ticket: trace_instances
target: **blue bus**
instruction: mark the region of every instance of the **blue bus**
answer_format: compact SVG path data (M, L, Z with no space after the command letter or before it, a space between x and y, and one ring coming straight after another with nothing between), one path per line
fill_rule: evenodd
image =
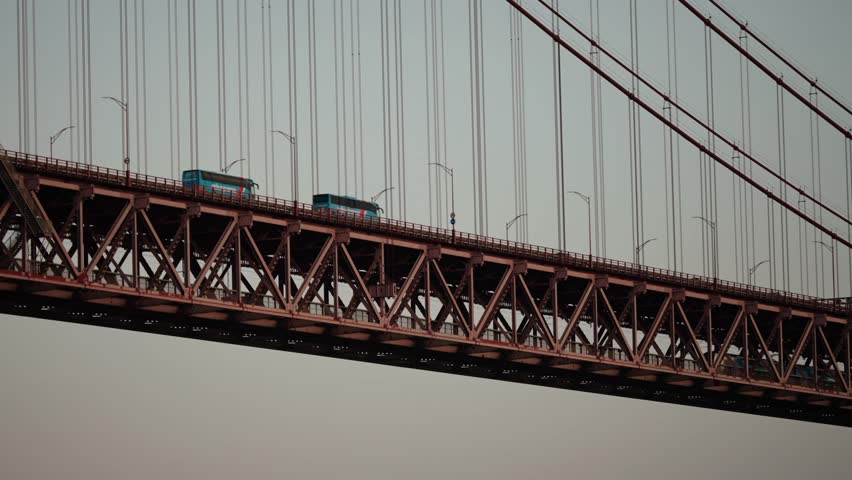
M352 197L329 194L318 194L313 196L313 207L331 209L350 213L361 218L378 218L382 210L377 203L357 199Z
M250 197L256 184L253 180L221 173L202 170L185 170L182 175L182 181L185 187L195 190L202 190L214 193L238 196L245 198Z

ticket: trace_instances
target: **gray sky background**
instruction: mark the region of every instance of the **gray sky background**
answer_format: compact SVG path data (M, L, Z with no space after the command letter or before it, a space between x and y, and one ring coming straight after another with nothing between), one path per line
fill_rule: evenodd
M593 478L661 478L687 474L694 478L797 478L810 474L847 472L850 430L297 355L5 316L0 322L0 474L9 478L230 478L248 473L255 477L347 478L504 478L580 474ZM852 68L848 59L850 3L753 0L736 4L736 9L770 39L844 97L851 98ZM37 145L18 146L15 23L15 1L0 2L0 54L8 73L0 78L0 140L6 147L48 153L47 136L68 123L65 2L38 2L38 106ZM529 23L525 27L527 128L530 188L529 236L531 243L555 245L551 46ZM513 215L507 4L488 0L484 12L488 82L489 234L503 236L503 223ZM472 232L469 100L466 3L446 1L448 165L455 167L459 229ZM429 223L427 200L422 2L403 2L406 100L408 220ZM171 177L180 169L169 162L165 2L147 1L149 173ZM626 187L626 104L608 90L606 96L609 257L632 258ZM382 188L381 96L378 62L378 2L362 2L366 197ZM589 74L578 62L565 59L568 188L590 192ZM200 77L201 167L217 168L214 2L199 2ZM337 191L331 34L327 27L318 27L321 191ZM117 2L93 0L93 97L118 94ZM251 176L280 196L289 197L289 178L264 178L258 5L251 4L250 44L252 132ZM679 10L680 92L685 102L704 114L701 25ZM641 1L640 5L641 65L659 84L665 84L664 2ZM119 115L112 104L93 102L95 164L120 167ZM736 56L718 53L716 121L727 131L739 132ZM790 177L811 184L807 113L788 101L788 154ZM774 86L753 84L755 152L775 160ZM833 204L845 205L841 144L826 133L823 148L825 198ZM627 1L603 1L601 6L602 38L627 58ZM659 130L645 129L646 204L662 203ZM276 28L276 127L289 131L284 30ZM299 141L307 137L307 102L304 64L305 23L299 22ZM569 202L569 249L586 250L585 208ZM687 271L699 272L698 224L687 223ZM723 277L734 278L729 226L720 224ZM237 126L236 71L228 71L228 123ZM301 201L310 195L308 149L300 146ZM662 208L646 217L648 236L666 237ZM666 245L662 241L648 249L647 263L666 266ZM587 19L588 2L560 2L573 17ZM227 159L240 158L236 132L230 131ZM58 156L77 159L66 138L55 146ZM287 171L286 146L277 143L278 172ZM332 2L317 2L318 17L329 22ZM683 215L697 214L697 199L687 194ZM722 212L730 177L720 176ZM685 177L685 192L695 179L694 167ZM281 2L273 2L277 22L281 24ZM804 281L794 277L792 288L806 290ZM304 17L304 2L297 2L297 16ZM695 162L695 154L684 154L683 163ZM843 271L840 291L850 287ZM184 168L189 147L181 145ZM236 35L232 16L227 35Z

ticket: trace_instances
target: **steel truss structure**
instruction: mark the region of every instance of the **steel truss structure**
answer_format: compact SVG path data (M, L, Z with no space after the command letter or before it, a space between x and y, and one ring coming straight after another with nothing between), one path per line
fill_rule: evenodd
M261 197L243 199L184 189L179 182L0 150L15 167L38 215L53 227L36 231L28 225L11 192L5 187L0 212L0 309L8 313L297 351L691 405L852 426L851 351L848 305L557 251L387 220L365 220L300 204Z

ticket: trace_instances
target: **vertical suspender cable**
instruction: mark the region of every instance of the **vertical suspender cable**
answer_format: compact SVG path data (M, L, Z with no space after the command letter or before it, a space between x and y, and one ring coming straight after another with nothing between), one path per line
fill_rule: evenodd
M852 176L849 175L852 173L851 163L852 165L852 141L848 137L844 139L844 156L846 171L845 181L846 187L847 215L852 214ZM849 276L849 286L851 292L852 290L852 249L847 249ZM847 238L852 238L852 225L847 225Z
M148 113L147 90L147 63L146 58L147 54L146 39L146 23L145 4L143 0L141 8L141 13L142 59L142 111L143 118L142 123L143 131L144 171L147 175L148 171Z
M350 2L349 21L349 85L351 96L352 107L351 112L351 124L353 171L353 178L354 194L356 198L364 198L361 192L358 174L360 170L360 161L364 160L359 158L358 139L357 135L358 131L357 89L355 59L356 52L355 33L355 11L357 2Z
M341 181L344 175L344 170L345 166L341 162L340 115L340 94L339 92L340 78L338 55L338 31L337 27L338 9L338 0L332 0L333 14L333 23L332 21L333 37L334 69L334 81L335 85L334 89L335 105L335 138L337 166L336 174L337 178L337 190L338 194L344 191Z
M478 147L476 139L476 106L474 63L475 54L474 29L474 0L468 0L468 22L469 58L470 102L471 126L471 151L472 173L472 184L474 231L480 234L479 221L479 197L477 191L477 180L478 168L477 157Z
M173 34L173 23L172 4L171 0L166 0L168 28L167 39L168 61L168 65L169 117L169 147L170 173L172 178L176 178L177 174L175 167L175 149L174 134L176 126L174 120L174 108L175 100L173 84L174 61L172 48L173 42L172 36Z
M564 251L567 247L568 241L566 237L565 217L565 130L563 125L562 104L562 49L553 41L554 69L554 85L555 107L554 114L556 121L556 220L559 242L559 248ZM554 20L557 34L559 33L560 26L558 21ZM551 4L558 9L557 0L552 0Z
M815 116L815 126L814 124L815 140L816 166L816 188L815 193L820 201L822 201L822 185L821 162L820 139L820 121L819 116ZM818 219L821 224L823 221L823 208L818 209ZM815 108L819 110L819 97L815 95L813 103ZM822 272L826 271L824 263L821 256L820 267ZM825 239L824 235L820 236ZM817 215L815 211L813 215ZM818 245L814 245L814 247L818 247ZM848 138L848 131L847 133L847 140Z
M120 95L121 99L126 105L129 98L128 82L127 78L129 74L128 44L128 8L129 10L128 0L121 0L120 7L120 59L121 72L120 79ZM121 136L122 140L122 154L129 151L129 147L126 143L129 139L129 132L124 131L130 126L123 120L129 116L122 115L122 131Z
M252 161L251 144L251 100L249 80L249 68L248 39L247 35L248 29L248 15L247 0L243 0L242 13L242 27L243 43L242 41L244 63L243 64L244 71L245 105L245 131L246 147L245 158L247 158L246 165L246 175L252 179Z
M311 171L312 195L319 193L318 160L317 106L316 65L316 9L315 0L309 0L308 5L308 53L309 57L308 61L309 65L309 114L310 134L311 156Z
M244 110L243 81L242 75L243 67L242 42L242 30L241 19L242 15L240 1L238 0L236 6L236 29L237 45L236 49L237 53L237 87L238 109L238 122L239 126L238 139L238 146L239 158L246 158L244 147L244 118L243 114ZM245 177L243 162L240 162L239 168L240 176Z
M269 147L270 131L268 111L269 107L268 92L267 59L266 46L267 48L266 35L266 22L267 8L262 0L261 3L261 47L262 61L263 121L264 167L264 190L269 196L272 180L270 176L269 161Z
M38 154L39 135L38 130L38 73L37 64L39 57L37 50L37 21L36 1L32 0L32 73L32 88L33 92L32 96L33 108L32 106L33 126L33 138L34 152Z
M274 128L276 124L275 109L274 89L275 83L274 78L274 68L272 48L273 43L272 40L273 33L272 28L272 15L271 0L267 4L267 14L266 18L267 24L266 28L267 36L268 73L269 109L269 126ZM272 186L272 195L277 197L277 180L275 150L275 140L267 128L266 135L269 141L270 149L270 171Z
M141 149L140 113L141 109L139 76L140 72L139 63L139 17L138 0L133 0L133 60L134 64L133 68L134 76L133 80L134 92L133 111L135 118L134 124L135 126L135 148L136 152L135 159L137 163L131 167L136 168L140 170L142 160Z
M518 121L516 76L517 72L516 61L516 33L515 31L517 12L510 7L509 17L510 31L509 35L510 51L510 62L511 108L512 140L513 152L512 156L513 164L513 175L512 175L514 190L513 194L514 204L514 214L515 218L519 215L520 211L519 206L518 177L518 154L519 150L518 145L519 140L517 123ZM518 240L517 229L515 232L515 240Z
M80 54L81 31L80 33L80 13L81 5L80 0L74 0L74 15L73 19L74 29L74 38L73 42L74 52L74 115L76 128L71 132L75 140L76 148L72 160L87 162L81 153L82 139L82 134L85 130L82 120L81 113L81 100L83 97L81 82Z
M397 4L396 6L397 60L397 83L398 101L397 105L398 111L397 115L398 129L397 148L399 164L397 170L397 187L398 205L400 218L404 220L408 217L405 209L407 192L405 179L406 161L405 134L405 112L404 108L405 102L404 79L403 74L404 70L403 57L402 14L402 0L396 0Z
M173 11L174 18L173 22L174 34L173 32L174 43L174 54L173 52L174 61L175 117L175 142L176 164L176 173L180 174L182 170L182 161L181 122L180 69L180 45L178 34L178 28L179 12L176 4Z
M432 112L431 89L430 48L429 26L431 9L428 7L433 3L432 0L423 0L424 56L424 75L425 85L424 89L426 125L425 131L426 135L426 158L428 163L434 162L432 155ZM433 215L433 196L432 175L433 165L427 165L427 177L429 213L429 225L435 225L435 219ZM438 210L438 221L440 221L440 210Z
M223 42L221 25L222 11L222 5L220 0L216 0L215 12L216 32L216 59L217 81L217 114L218 168L219 171L224 171L225 165L225 153L223 147L224 132L223 129L223 107L224 97L223 95L222 40Z
M88 104L86 110L86 132L87 138L86 145L87 156L90 164L94 164L93 153L93 134L92 111L92 74L91 51L91 15L90 0L86 0L85 26L86 58L86 98ZM127 41L125 37L125 46Z
M292 156L291 160L292 170L292 197L294 201L299 201L299 167L298 154L299 148L298 137L298 107L297 84L296 30L295 13L295 4L294 0L289 0L288 31L290 36L288 44L290 48L288 58L290 62L290 84L291 88L290 99L291 106L290 111L290 133L293 139L292 144Z
M562 155L562 151L561 147L562 143L561 104L561 87L559 67L561 65L557 58L561 56L561 50L555 40L552 44L552 66L554 121L554 158L556 186L555 190L557 222L556 221L557 237L557 245L560 250L564 250L565 246L562 223L563 219L561 202L559 201L561 188L560 179L560 167ZM551 12L551 28L558 33L560 29L560 25L556 18L555 14ZM556 0L551 0L551 4L555 9L556 5Z
M25 120L24 122L23 107L24 103L23 86L25 83L23 76L24 65L22 52L23 48L22 36L24 35L23 20L23 10L22 5L24 0L19 0L16 5L17 55L17 91L18 113L18 150L23 151L27 149L24 143L24 133L23 135Z
M67 0L66 36L67 48L67 74L68 88L67 92L68 98L68 116L67 121L68 125L74 125L73 114L73 95L74 97L72 78L72 44L71 25L72 11L71 0ZM74 135L68 135L70 148L69 149L69 158L73 161L75 157L73 156L74 148Z
M776 89L777 99L777 119L778 153L781 175L786 178L787 176L786 147L785 133L786 134L784 103L784 93L779 85ZM783 258L782 269L782 286L785 290L789 290L789 265L788 212L785 210L781 212L780 222L782 230L781 239L781 254ZM783 200L787 201L787 190L779 180L779 189Z
M663 128L663 141L665 154L666 172L668 180L666 199L666 210L667 236L671 227L669 249L671 250L669 267L678 270L678 249L677 220L679 216L677 208L678 204L675 187L675 167L674 160L675 154L673 146L673 130L667 126ZM671 11L669 2L665 2L666 26L666 48L667 70L667 88L669 97L673 97L672 52L672 46L676 39L673 34L672 29ZM667 111L669 120L673 121L673 110L670 103L666 102Z
M449 166L449 158L447 154L447 135L446 104L446 74L445 51L444 9L444 0L438 0L439 37L440 81L440 101L441 135L443 140L439 147L442 148L442 156L444 164ZM452 199L446 197L452 193L446 184L447 177L444 174L445 198L445 204L451 206Z
M432 112L431 120L432 142L431 148L434 153L434 161L443 164L440 146L441 142L439 100L440 93L438 85L437 25L436 6L435 0L430 1L430 10L429 14L431 30L430 34L431 90L430 101ZM436 178L436 189L435 196L436 200L437 224L438 227L443 227L445 219L443 214L444 210L444 199L442 195L442 190L446 188L445 174L439 174Z
M365 175L364 144L363 121L363 90L362 73L361 50L361 2L356 2L356 32L357 60L357 78L358 126L358 137L360 165L359 179L360 183L360 189L366 196Z
M349 178L349 152L347 112L346 57L345 29L344 18L346 15L345 6L342 0L339 7L339 44L340 84L341 104L342 113L340 116L342 131L340 137L342 140L343 182L345 195L350 195ZM338 28L337 24L334 28Z

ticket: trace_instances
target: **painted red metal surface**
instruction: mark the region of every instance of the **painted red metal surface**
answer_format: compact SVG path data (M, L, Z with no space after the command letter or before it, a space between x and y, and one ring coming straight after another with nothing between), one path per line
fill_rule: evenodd
M714 409L745 400L754 403L756 412L796 418L801 411L831 423L852 424L849 306L817 298L764 289L523 244L396 221L312 210L309 205L264 197L242 198L184 189L180 182L138 174L127 177L120 171L15 153L5 152L24 176L40 211L56 230L48 237L30 233L8 196L0 207L0 289L88 309L113 309L128 315L161 315L180 327L183 320L211 322L223 331L257 327L269 335L303 335L322 343L342 339L374 352L380 362L382 348L402 349L427 360L439 354L456 363L487 362L497 371L517 372L517 368L535 369L539 378L566 381L579 378L612 386L610 393L679 391L677 402L704 406L712 396Z

